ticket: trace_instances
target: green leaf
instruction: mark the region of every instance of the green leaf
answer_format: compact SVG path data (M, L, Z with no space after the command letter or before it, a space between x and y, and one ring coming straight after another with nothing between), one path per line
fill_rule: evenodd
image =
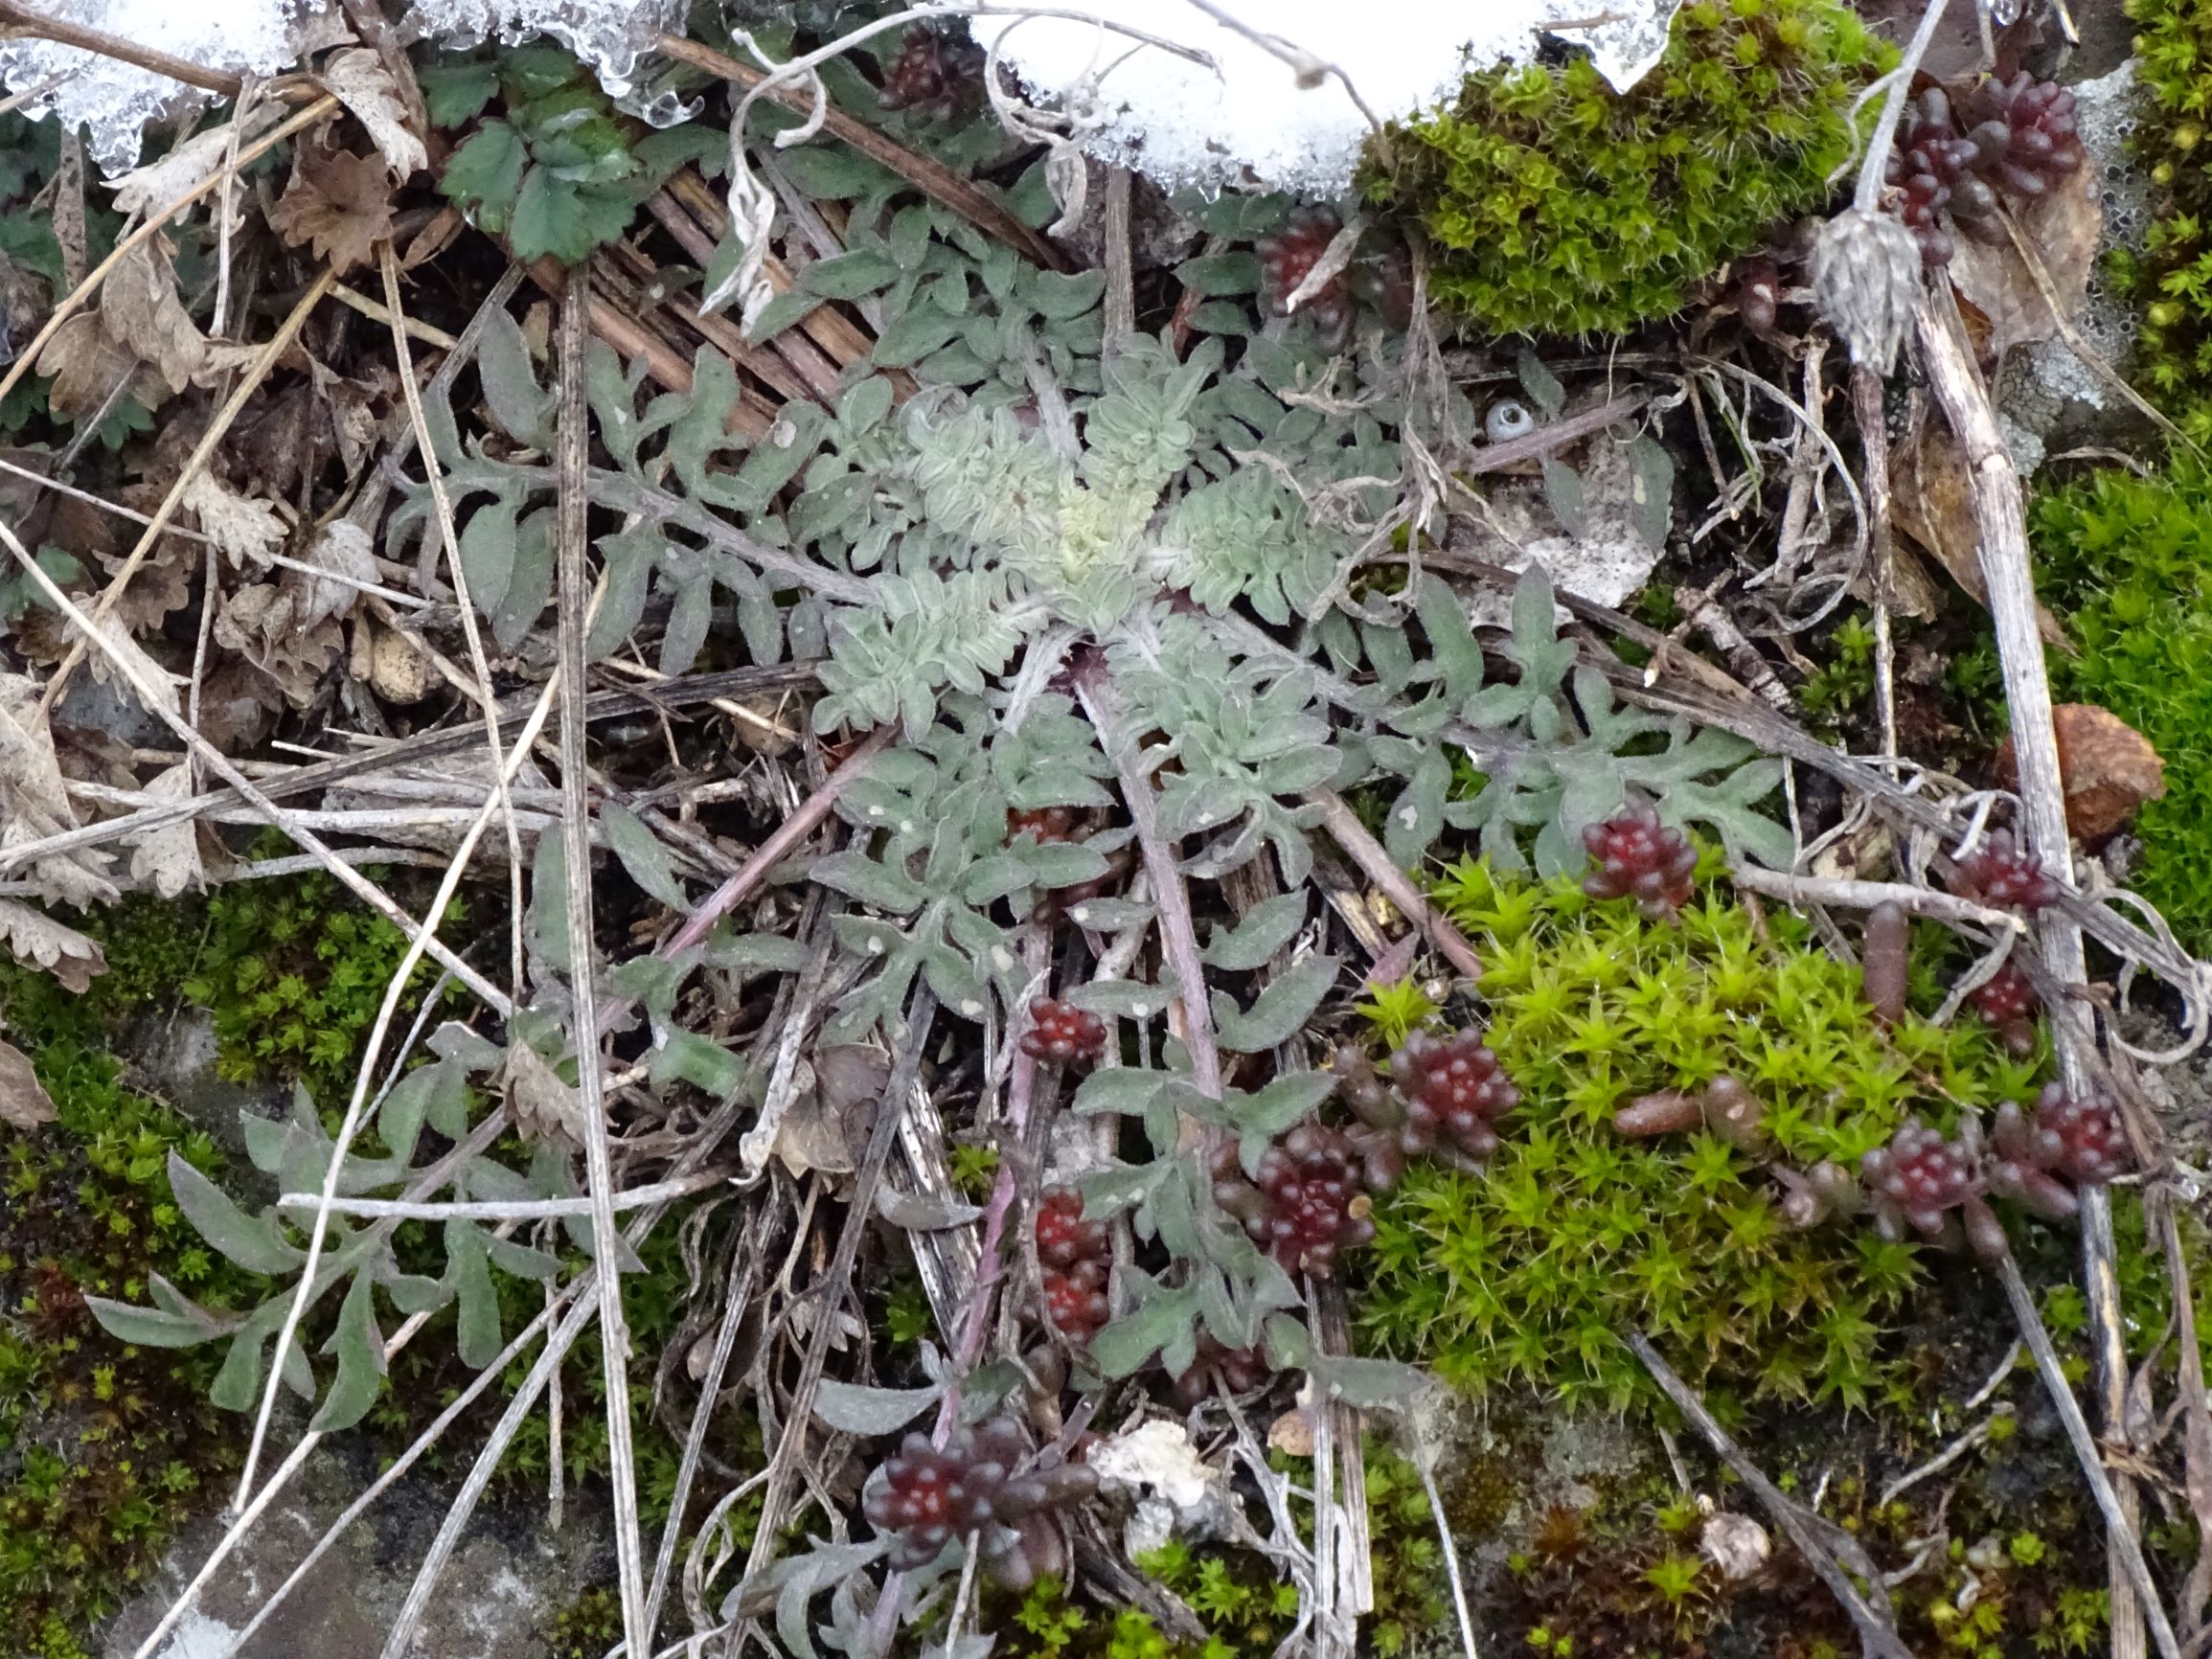
M1337 958L1316 954L1301 961L1264 989L1248 1013L1240 1011L1234 999L1217 990L1212 999L1217 1036L1222 1048L1243 1054L1260 1053L1279 1045L1300 1031L1334 985L1340 965Z
M1306 1367L1321 1396L1367 1410L1407 1410L1428 1385L1427 1375L1418 1368L1386 1359L1315 1354L1309 1359Z
M223 1255L251 1272L279 1276L300 1267L306 1255L285 1240L274 1217L246 1216L220 1189L189 1163L172 1148L168 1154L168 1175L178 1206L204 1239Z
M1555 374L1543 363L1531 347L1524 345L1520 351L1516 366L1519 380L1530 400L1546 419L1555 419L1564 410L1566 392Z
M1640 431L1628 446L1628 459L1630 470L1630 520L1640 538L1653 550L1664 550L1672 523L1672 492L1676 466L1669 453L1650 433Z
M828 1427L846 1433L872 1437L895 1433L941 1399L945 1391L941 1384L916 1389L897 1389L862 1386L825 1377L820 1381L813 1408L813 1416Z
M498 1299L490 1272L486 1235L471 1223L458 1219L446 1221L445 1232L448 1279L458 1297L457 1352L463 1363L473 1371L480 1371L497 1357L504 1344Z
M818 200L853 199L897 184L899 179L885 169L838 143L816 143L794 148L776 154L776 163L802 193Z
M485 231L497 236L507 229L522 187L528 153L520 132L505 121L490 121L451 153L440 181L441 191Z
M1039 270L1035 272L1023 286L1023 296L1044 318L1054 321L1067 321L1082 315L1098 305L1104 293L1106 275L1102 269L1091 269L1069 274Z
M1336 1081L1333 1074L1321 1072L1292 1072L1278 1078L1251 1095L1233 1095L1224 1103L1228 1118L1249 1146L1264 1149L1266 1144L1313 1115L1334 1091Z
M1303 892L1281 895L1260 903L1233 925L1215 925L1202 955L1207 966L1227 971L1248 971L1261 968L1295 936L1307 917L1308 901Z
M647 893L679 914L688 913L689 899L675 873L673 852L640 818L612 798L603 801L599 819L611 846L629 876Z
M1129 980L1092 980L1068 991L1065 999L1069 1006L1099 1015L1142 1020L1154 1018L1163 1013L1173 993L1166 988Z
M596 247L621 239L635 214L635 198L628 193L582 184L559 177L551 167L532 166L520 184L510 228L510 245L514 258L525 262L549 254L564 265L580 264Z
M103 1329L120 1341L143 1347L181 1348L211 1340L235 1328L235 1324L189 1301L157 1273L149 1276L149 1287L162 1307L141 1307L90 1294L82 1300Z
M1215 255L1202 255L1185 261L1175 269L1175 277L1187 289L1205 297L1251 294L1259 289L1262 274L1258 259L1250 252L1228 252Z
M492 613L493 636L503 649L512 651L518 648L536 625L551 598L555 576L557 513L551 505L534 510L516 525L511 569L497 609Z
M911 366L946 346L965 327L965 320L950 315L931 305L918 305L886 328L875 346L871 360L878 367L888 368Z
M416 71L430 124L439 128L454 128L473 119L498 91L498 77L493 63L465 60L424 65Z
M458 552L463 574L467 583L471 601L486 617L495 617L513 579L516 551L516 511L514 503L501 498L479 507L460 532Z
M393 1155L404 1163L410 1158L426 1117L434 1123L466 1122L467 1076L460 1066L443 1060L412 1070L393 1087L377 1110L376 1126Z
M1083 1216L1089 1220L1104 1220L1146 1200L1175 1171L1172 1161L1163 1160L1142 1165L1123 1166L1086 1172L1077 1177L1076 1186L1083 1200Z
M1125 1115L1141 1115L1167 1081L1171 1074L1131 1067L1112 1066L1094 1070L1078 1087L1073 1107L1080 1114L1115 1113Z
M555 418L559 400L556 393L539 386L520 327L505 309L495 309L487 320L477 349L477 366L485 398L500 427L518 443L547 452L553 447Z
M557 828L541 831L534 857L527 921L533 944L545 959L562 972L570 972L565 833Z
M382 1342L374 1312L374 1281L368 1270L357 1271L343 1304L329 1347L337 1356L337 1374L310 1425L319 1433L331 1433L353 1426L367 1415L381 1391L385 1366Z
M846 851L816 860L810 872L812 879L878 909L903 916L920 907L928 897L923 888L901 872L855 852Z
M1089 1355L1104 1375L1114 1378L1130 1375L1165 1348L1189 1344L1198 1311L1198 1296L1193 1288L1164 1289L1133 1273L1130 1278L1139 1290L1139 1300L1131 1312L1103 1328L1092 1339Z
M799 273L798 285L809 293L832 300L855 300L888 287L900 278L901 270L896 261L882 255L863 249L813 262Z
M1547 455L1541 461L1542 483L1547 502L1560 524L1571 535L1581 536L1588 530L1589 520L1585 487L1580 474L1571 466L1555 456Z

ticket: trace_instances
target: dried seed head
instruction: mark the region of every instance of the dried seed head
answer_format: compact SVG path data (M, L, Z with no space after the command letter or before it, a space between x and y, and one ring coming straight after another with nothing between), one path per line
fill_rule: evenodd
M1919 244L1907 227L1889 215L1847 209L1823 226L1813 248L1811 269L1818 309L1848 345L1853 362L1866 364L1886 376L1911 320L1923 275Z

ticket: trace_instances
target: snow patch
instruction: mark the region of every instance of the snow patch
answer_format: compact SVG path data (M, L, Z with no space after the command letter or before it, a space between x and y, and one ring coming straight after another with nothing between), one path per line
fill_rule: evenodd
M1282 0L1202 9L1187 0L1114 0L1095 11L1117 25L1211 56L1210 67L1099 25L1061 17L974 17L978 39L1002 43L1006 61L1037 95L1084 104L1095 118L1085 147L1101 158L1130 164L1164 183L1214 186L1240 180L1334 194L1347 186L1369 125L1344 80L1380 121L1406 116L1447 96L1469 69L1530 60L1557 26L1560 38L1586 47L1610 83L1625 90L1657 62L1677 0L1635 0L1593 11L1588 0L1489 0L1471 8L1423 0L1373 0L1353 18L1334 0ZM623 99L658 33L683 28L684 0L419 0L408 20L422 34L460 48L493 36L510 43L547 34L593 64L610 94ZM297 63L300 22L322 8L297 0L53 0L50 14L217 71L272 75ZM0 43L0 82L12 94L45 88L25 108L90 126L92 158L109 177L137 165L144 124L205 98L171 79L52 41L22 39ZM1342 71L1308 87L1286 59L1217 19L1242 10L1279 43ZM639 113L657 125L684 113L667 95L638 100ZM1071 10L1069 0L992 0L1024 10Z
M231 1652L239 1631L224 1623L194 1610L185 1614L174 1628L167 1644L160 1650L155 1659L220 1659Z
M1099 11L1112 23L1210 56L1217 69L1087 22L1050 17L975 18L970 27L986 47L994 43L1031 89L1072 109L1089 103L1096 122L1083 146L1099 159L1132 167L1168 185L1220 186L1250 175L1263 185L1330 194L1346 189L1370 125L1344 82L1385 123L1429 106L1451 92L1469 71L1532 59L1556 24L1562 39L1588 47L1596 66L1618 90L1633 85L1662 55L1677 0L1592 7L1587 0L1487 0L1476 6L1445 5L1435 0L1374 0L1351 11L1337 0L1240 0L1202 8L1189 0L1117 0ZM1209 13L1227 14L1343 73L1306 86L1290 63ZM1066 10L1068 0L1004 0L1025 10Z

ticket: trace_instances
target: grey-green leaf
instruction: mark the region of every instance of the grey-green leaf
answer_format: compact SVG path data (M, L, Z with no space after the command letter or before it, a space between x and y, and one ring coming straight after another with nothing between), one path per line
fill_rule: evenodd
M813 262L799 274L799 284L809 292L830 300L853 300L880 291L898 280L901 271L895 261L871 251L855 251Z
M230 1197L172 1148L168 1155L168 1174L179 1207L205 1239L227 1258L252 1272L275 1276L295 1270L305 1260L304 1253L285 1241L274 1217L247 1216Z
M942 1398L944 1390L939 1384L918 1389L895 1389L860 1386L824 1377L818 1387L813 1415L828 1427L846 1433L868 1436L888 1435L903 1427Z
M1216 926L1202 954L1207 966L1228 971L1249 971L1263 966L1294 937L1307 917L1308 901L1302 891L1279 896L1260 903L1232 926Z
M485 398L499 425L517 443L541 450L551 449L554 439L554 418L559 397L537 383L521 328L505 309L495 309L488 319L477 348L476 360Z
M688 912L689 902L680 879L675 876L673 855L657 835L634 812L609 798L602 803L600 820L612 849L633 880L647 893L679 914Z
M479 1371L496 1358L504 1344L496 1292L490 1276L486 1237L477 1227L464 1220L448 1220L445 1230L448 1277L458 1296L458 1353L465 1366Z
M353 1426L367 1415L381 1390L384 1372L383 1345L374 1312L374 1281L369 1271L357 1272L342 1305L331 1345L337 1356L337 1374L310 1425L318 1432L331 1433Z
M1241 1011L1232 998L1219 990L1213 994L1213 1011L1218 1040L1222 1048L1239 1053L1260 1053L1277 1046L1300 1031L1334 984L1339 963L1334 956L1313 955L1292 966L1265 989L1248 1012Z

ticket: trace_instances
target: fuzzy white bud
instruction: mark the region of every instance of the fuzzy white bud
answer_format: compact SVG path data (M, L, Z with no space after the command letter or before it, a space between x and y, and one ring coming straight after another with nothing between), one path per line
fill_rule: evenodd
M1917 240L1902 221L1882 212L1866 212L1847 209L1822 226L1812 254L1813 285L1819 310L1847 345L1854 364L1865 364L1886 376L1910 323L1922 278L1922 262Z

